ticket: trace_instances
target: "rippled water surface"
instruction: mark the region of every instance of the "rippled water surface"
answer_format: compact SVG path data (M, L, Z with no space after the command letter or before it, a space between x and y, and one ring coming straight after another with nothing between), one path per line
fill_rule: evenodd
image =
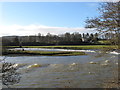
M114 54L108 54L101 56L97 55L96 53L90 52L89 51L88 55L76 56L18 56L10 57L10 56L6 58L6 61L14 63L16 63L18 68L18 72L20 72L22 77L20 83L16 84L10 87L17 88L59 88L99 88L103 87L105 82L108 80L110 80L112 78L117 77L117 70L118 66L117 62L118 58L118 55Z

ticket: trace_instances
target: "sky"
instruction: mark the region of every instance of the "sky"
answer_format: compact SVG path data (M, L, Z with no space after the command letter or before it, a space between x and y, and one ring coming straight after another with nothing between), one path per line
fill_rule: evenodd
M89 33L94 32L93 30L89 30L84 28L85 26L85 21L87 18L88 17L94 17L99 16L99 13L97 9L99 5L99 2L0 2L0 36L13 35L34 35L39 33L44 34L44 35L48 33L55 34L62 34L66 32L68 32L73 33L71 32Z

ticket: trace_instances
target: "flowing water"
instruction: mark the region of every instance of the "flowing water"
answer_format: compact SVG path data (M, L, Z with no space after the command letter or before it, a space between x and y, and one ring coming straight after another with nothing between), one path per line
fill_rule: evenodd
M86 50L86 53L88 53L88 55L74 56L17 56L11 57L13 56L7 56L6 60L7 62L16 63L16 67L18 68L18 72L21 73L21 77L20 83L10 86L13 88L102 88L107 81L111 79L116 78L118 75L118 54L114 53L111 53L100 56L96 53L94 51Z

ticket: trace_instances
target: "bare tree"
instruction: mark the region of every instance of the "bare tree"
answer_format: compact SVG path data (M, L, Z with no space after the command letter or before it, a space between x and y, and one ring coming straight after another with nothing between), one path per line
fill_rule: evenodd
M116 45L120 42L117 41L119 41L120 31L120 21L119 17L120 11L119 13L120 9L119 11L120 7L120 2L103 2L105 3L101 3L99 8L98 9L100 12L100 16L93 18L88 18L86 21L86 26L84 27L89 28L93 28L100 32L102 34L111 33L112 36L113 34L115 35L111 37L108 39L112 42L110 43Z

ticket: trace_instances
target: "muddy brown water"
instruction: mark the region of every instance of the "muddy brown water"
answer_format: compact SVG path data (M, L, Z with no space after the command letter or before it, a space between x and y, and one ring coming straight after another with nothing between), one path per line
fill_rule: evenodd
M88 55L76 56L17 56L11 57L13 56L7 56L6 61L9 62L18 64L15 66L18 67L18 72L21 73L22 78L21 79L19 83L11 86L13 88L100 88L104 87L104 85L106 81L111 79L111 78L115 79L118 75L118 55L116 54L107 54L102 56L96 57L97 53L93 52L88 52L87 51ZM7 87L3 85L3 89L5 87ZM5 57L3 56L4 57L0 57L1 58Z

